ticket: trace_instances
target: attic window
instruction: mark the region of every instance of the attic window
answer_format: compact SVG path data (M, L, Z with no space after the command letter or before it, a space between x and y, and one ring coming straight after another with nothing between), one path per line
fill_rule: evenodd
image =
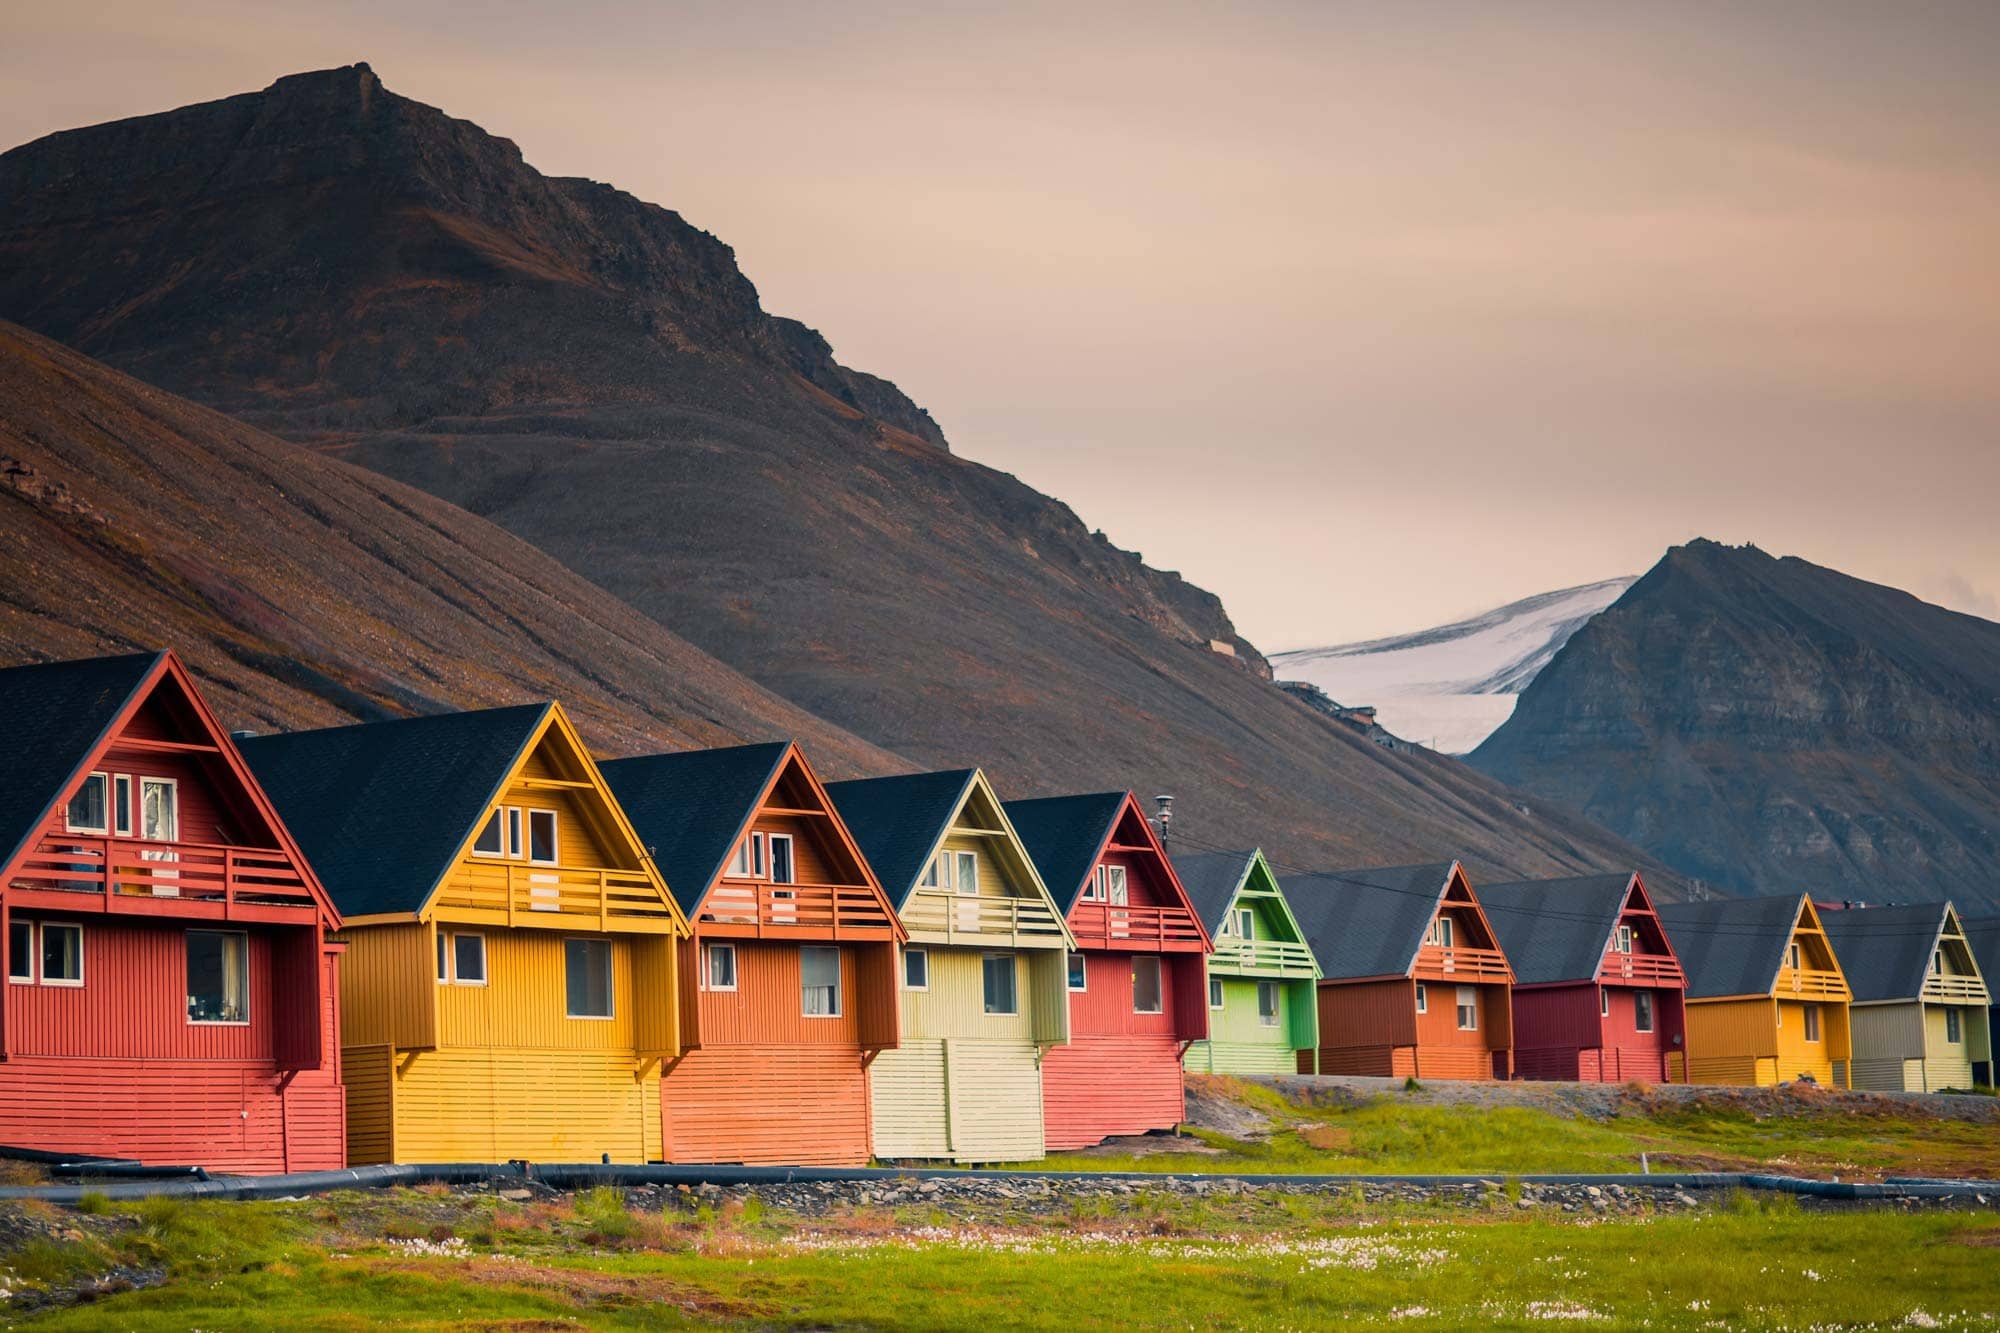
M1113 906L1123 906L1128 904L1128 872L1125 866L1112 865L1104 867L1109 901Z
M1238 927L1238 932L1241 938L1247 941L1254 939L1254 930L1255 918L1254 911L1250 909L1239 909L1237 913Z
M793 838L789 835L772 834L768 836L769 876L773 883L790 885L796 882Z
M978 861L975 853L967 851L960 851L952 854L955 864L955 872L953 876L953 888L957 894L972 896L977 895L979 891L978 878Z
M759 831L748 834L738 845L732 858L729 875L739 878L762 878L765 872L766 856L765 835Z
M102 772L89 774L68 803L65 815L65 831L73 833L108 834L108 776Z
M1934 951L1930 961L1930 974L1935 975L1942 975L1944 971L1942 951L1939 949Z
M1787 948L1786 966L1795 971L1801 970L1801 945L1796 941L1789 944Z
M1434 919L1432 931L1432 942L1441 948L1450 949L1454 947L1454 922L1451 917L1441 915Z
M1631 954L1633 950L1633 928L1629 925L1622 924L1617 928L1616 941L1616 951L1622 954Z
M556 865L559 859L559 842L557 834L557 814L554 810L533 809L528 812L528 861L539 864Z
M473 848L474 854L495 857L504 856L505 852L502 827L502 812L496 809L474 840Z

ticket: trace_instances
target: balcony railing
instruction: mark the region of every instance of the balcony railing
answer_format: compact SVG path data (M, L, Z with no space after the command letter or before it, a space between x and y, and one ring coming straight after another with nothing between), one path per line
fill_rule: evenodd
M1848 998L1849 990L1840 974L1830 971L1784 967L1780 971L1775 992L1779 998L1795 998L1806 997L1839 1000Z
M1684 972L1670 956L1627 953L1610 950L1605 955L1599 979L1605 984L1658 985L1676 988L1685 984Z
M866 886L795 884L725 880L712 889L703 903L696 923L715 934L744 937L892 939L896 925L877 893Z
M1928 974L1922 989L1922 999L1939 1002L1984 1005L1989 1003L1989 989L1979 977L1959 974Z
M1203 940L1202 930L1191 912L1180 907L1122 906L1083 901L1071 909L1070 924L1080 948L1200 950Z
M434 906L450 920L512 926L570 929L587 928L658 933L673 930L674 913L643 873L612 869L541 865L501 860L461 862L439 892Z
M8 887L19 892L97 895L102 901L93 908L107 912L156 910L140 901L203 915L233 916L240 907L249 915L270 915L270 909L311 909L317 906L299 870L284 852L231 846L63 834L42 838L20 863Z
M1315 972L1313 955L1308 947L1300 943L1258 939L1248 940L1232 937L1222 937L1217 940L1210 962L1211 971L1238 974L1259 974L1279 976L1312 976Z
M1425 945L1420 948L1416 963L1417 977L1427 979L1441 978L1470 983L1505 983L1511 975L1502 953L1497 950L1473 948L1447 948L1436 945Z
M920 889L913 892L903 912L903 923L912 936L949 944L961 941L973 945L1005 939L1019 946L1061 946L1064 935L1062 924L1050 907L1040 900L1031 898L961 895L948 890Z

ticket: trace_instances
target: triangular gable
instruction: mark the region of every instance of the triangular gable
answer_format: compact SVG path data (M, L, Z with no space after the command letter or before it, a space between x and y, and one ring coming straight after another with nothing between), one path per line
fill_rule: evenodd
M1184 909L1200 936L1204 951L1212 951L1213 945L1209 930L1192 902L1153 826L1140 807L1136 797L1128 791L1112 824L1110 836L1098 852L1100 860L1108 851L1119 850L1147 857L1164 878L1171 901L1160 905Z
M1479 939L1469 944L1455 944L1455 948L1485 949L1500 954L1504 965L1505 955L1498 937L1484 911L1460 862L1454 859L1440 885L1430 917L1433 921L1447 908L1470 909ZM1405 975L1414 976L1425 936L1420 932L1411 950ZM1511 985L1513 977L1509 966L1507 980Z
M1921 998L1928 981L1931 960L1949 941L1961 950L1957 961L1969 967L1972 976L1979 976L1978 965L1958 926L1958 918L1948 901L1894 906L1828 910L1821 919L1851 993L1852 1003L1902 1002Z
M1799 897L1799 910L1792 929L1787 938L1787 943L1803 934L1817 934L1826 954L1828 966L1811 970L1829 971L1838 977L1843 994L1838 998L1851 1000L1851 990L1829 936L1825 930L1817 908L1808 895L1801 893ZM1773 972L1770 993L1780 998L1778 987L1779 977L1782 971L1785 954L1781 949L1778 968Z
M1600 980L1615 942L1618 927L1631 912L1640 911L1650 916L1658 933L1660 943L1667 957L1672 959L1676 968L1680 967L1679 957L1639 873L1635 871L1631 876L1621 907L1613 920L1603 948L1599 954L1593 980Z
M13 844L0 871L0 887L12 880L17 864L58 809L66 803L88 774L103 767L104 756L122 743L129 748L149 744L179 747L176 752L213 761L220 768L207 774L219 800L243 824L247 838L261 835L290 859L328 932L340 929L341 917L297 842L233 741L208 706L183 663L169 650L145 657L133 656L23 669L59 676L65 666L87 674L102 668L107 679L88 688L92 700L79 719L57 719L58 724L75 726L75 737L94 732L94 737L66 763L59 752L48 757L51 764L68 768L60 783L29 799L36 812L24 829L9 831ZM178 738L135 739L123 734L136 716L148 710L165 717ZM123 680L123 699L117 697Z
M1289 932L1291 938L1280 942L1295 943L1305 946L1310 954L1310 945L1303 928L1292 909L1289 898L1260 847L1252 851L1248 869L1237 891L1238 898L1260 879L1266 884L1277 906L1285 930ZM1320 970L1315 957L1314 971L1317 976Z
M963 823L999 835L989 840L987 846L996 859L1002 862L1012 879L1027 890L1022 896L1036 899L1049 909L1063 932L1066 947L1074 949L1076 941L1068 923L1008 816L1003 804L982 769L975 769L959 805L929 853L934 856L951 829Z

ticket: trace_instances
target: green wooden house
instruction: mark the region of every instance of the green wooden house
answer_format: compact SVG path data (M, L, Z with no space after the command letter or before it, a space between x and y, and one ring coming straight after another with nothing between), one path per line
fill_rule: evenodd
M1852 992L1850 1017L1852 1047L1851 1086L1857 1089L1920 1092L1972 1088L1975 1083L1975 1065L1990 1069L1989 992L1964 929L1950 903L1923 904L1824 911L1821 921Z
M874 1156L884 1159L941 1159L967 1163L1032 1160L1046 1154L1041 1065L1045 1050L1070 1040L1070 1016L1066 964L1074 939L983 772L967 769L830 784L829 794L909 933L900 964L903 1044L878 1056L868 1068Z
M1237 852L1173 852L1173 865L1216 947L1207 960L1207 1001L1210 1011L1210 1038L1189 1044L1183 1067L1192 1072L1238 1074L1290 1074L1313 1070L1318 1046L1317 982L1322 972L1273 872L1260 850Z

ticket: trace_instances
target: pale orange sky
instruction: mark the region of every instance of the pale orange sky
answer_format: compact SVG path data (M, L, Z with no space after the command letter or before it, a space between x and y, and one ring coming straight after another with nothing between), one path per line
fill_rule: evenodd
M1652 3L1173 6L486 4L82 1L9 7L0 49L0 147L51 131L263 87L280 74L367 59L390 88L512 137L544 172L595 177L677 210L733 245L768 306L824 331L844 362L893 379L936 416L957 449L1068 500L1088 524L1222 595L1244 633L1269 650L1412 629L1532 592L1645 569L1667 545L1699 534L1803 556L1965 610L2000 615L2000 3Z

